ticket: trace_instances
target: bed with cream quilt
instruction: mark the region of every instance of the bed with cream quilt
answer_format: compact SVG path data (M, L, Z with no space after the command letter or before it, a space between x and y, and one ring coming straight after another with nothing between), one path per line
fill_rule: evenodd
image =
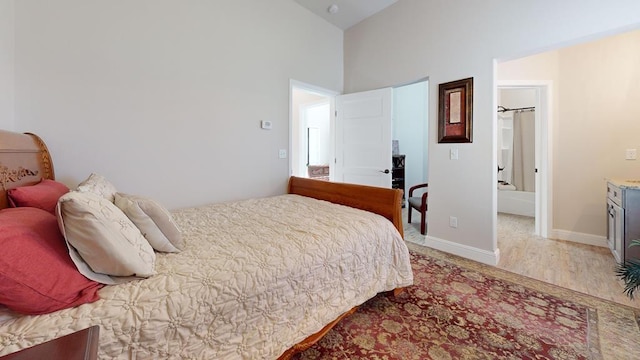
M0 305L0 356L95 325L100 325L99 359L276 359L321 330L333 321L379 293L410 286L413 280L407 248L399 231L389 219L375 213L316 199L311 189L308 196L290 194L176 210L171 213L182 234L185 246L180 253L156 253L155 274L148 278L100 288L98 301L42 315L21 315Z

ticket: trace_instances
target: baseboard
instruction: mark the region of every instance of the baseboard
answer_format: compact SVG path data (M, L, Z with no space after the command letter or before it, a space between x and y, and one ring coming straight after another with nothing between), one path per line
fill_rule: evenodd
M452 254L476 261L486 264L494 266L498 264L500 252L498 248L493 252L488 251L469 246L433 237L427 235L425 238L424 244L429 247Z
M567 241L596 246L603 247L608 247L606 237L589 234L575 232L564 230L554 229L549 232L549 238Z

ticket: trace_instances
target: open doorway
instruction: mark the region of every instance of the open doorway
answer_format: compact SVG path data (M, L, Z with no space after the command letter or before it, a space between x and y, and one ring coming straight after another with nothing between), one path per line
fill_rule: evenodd
M536 82L500 82L498 86L497 100L498 104L497 113L497 146L498 176L497 209L498 213L522 216L532 218L534 235L548 237L549 212L548 205L550 171L549 164L549 128L548 124L550 116L548 97L550 93L550 83Z
M336 154L336 101L337 93L311 85L292 80L290 84L290 133L291 175L305 177L319 178L332 181L338 181L339 173L336 169L336 162L340 164L340 154ZM401 188L406 193L410 186L427 181L428 121L428 80L421 81L391 89L393 95L390 99L392 110L391 120L392 126L387 132L397 145L394 150L406 158L401 185L394 182L393 186ZM388 140L388 146L391 151L394 142ZM386 161L391 164L392 160L390 155ZM359 107L368 102L360 101ZM371 133L364 130L364 135Z
M333 116L335 105L335 97L337 93L324 89L292 80L290 86L290 105L291 153L290 173L294 176L327 180L332 180L334 151L333 150Z

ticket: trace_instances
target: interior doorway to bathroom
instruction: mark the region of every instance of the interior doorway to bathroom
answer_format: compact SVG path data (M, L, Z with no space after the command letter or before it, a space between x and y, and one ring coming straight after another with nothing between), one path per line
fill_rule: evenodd
M538 82L503 82L498 84L497 101L497 148L498 176L497 207L499 213L511 214L531 217L535 220L534 234L547 238L549 233L550 213L548 206L550 170L548 165L549 151L549 100L550 84Z

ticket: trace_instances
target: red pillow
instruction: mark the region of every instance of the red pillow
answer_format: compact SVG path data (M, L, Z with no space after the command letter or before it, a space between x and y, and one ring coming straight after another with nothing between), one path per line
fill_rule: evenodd
M66 185L56 181L47 179L43 179L40 183L30 186L25 186L12 189L7 192L10 204L14 207L34 207L45 210L55 215L55 209L59 198L70 190Z
M43 210L31 207L0 209L0 272L0 303L17 312L28 314L43 314L99 300L98 290L103 286L87 278L80 274L69 256L67 247L58 227L57 220L55 216Z

